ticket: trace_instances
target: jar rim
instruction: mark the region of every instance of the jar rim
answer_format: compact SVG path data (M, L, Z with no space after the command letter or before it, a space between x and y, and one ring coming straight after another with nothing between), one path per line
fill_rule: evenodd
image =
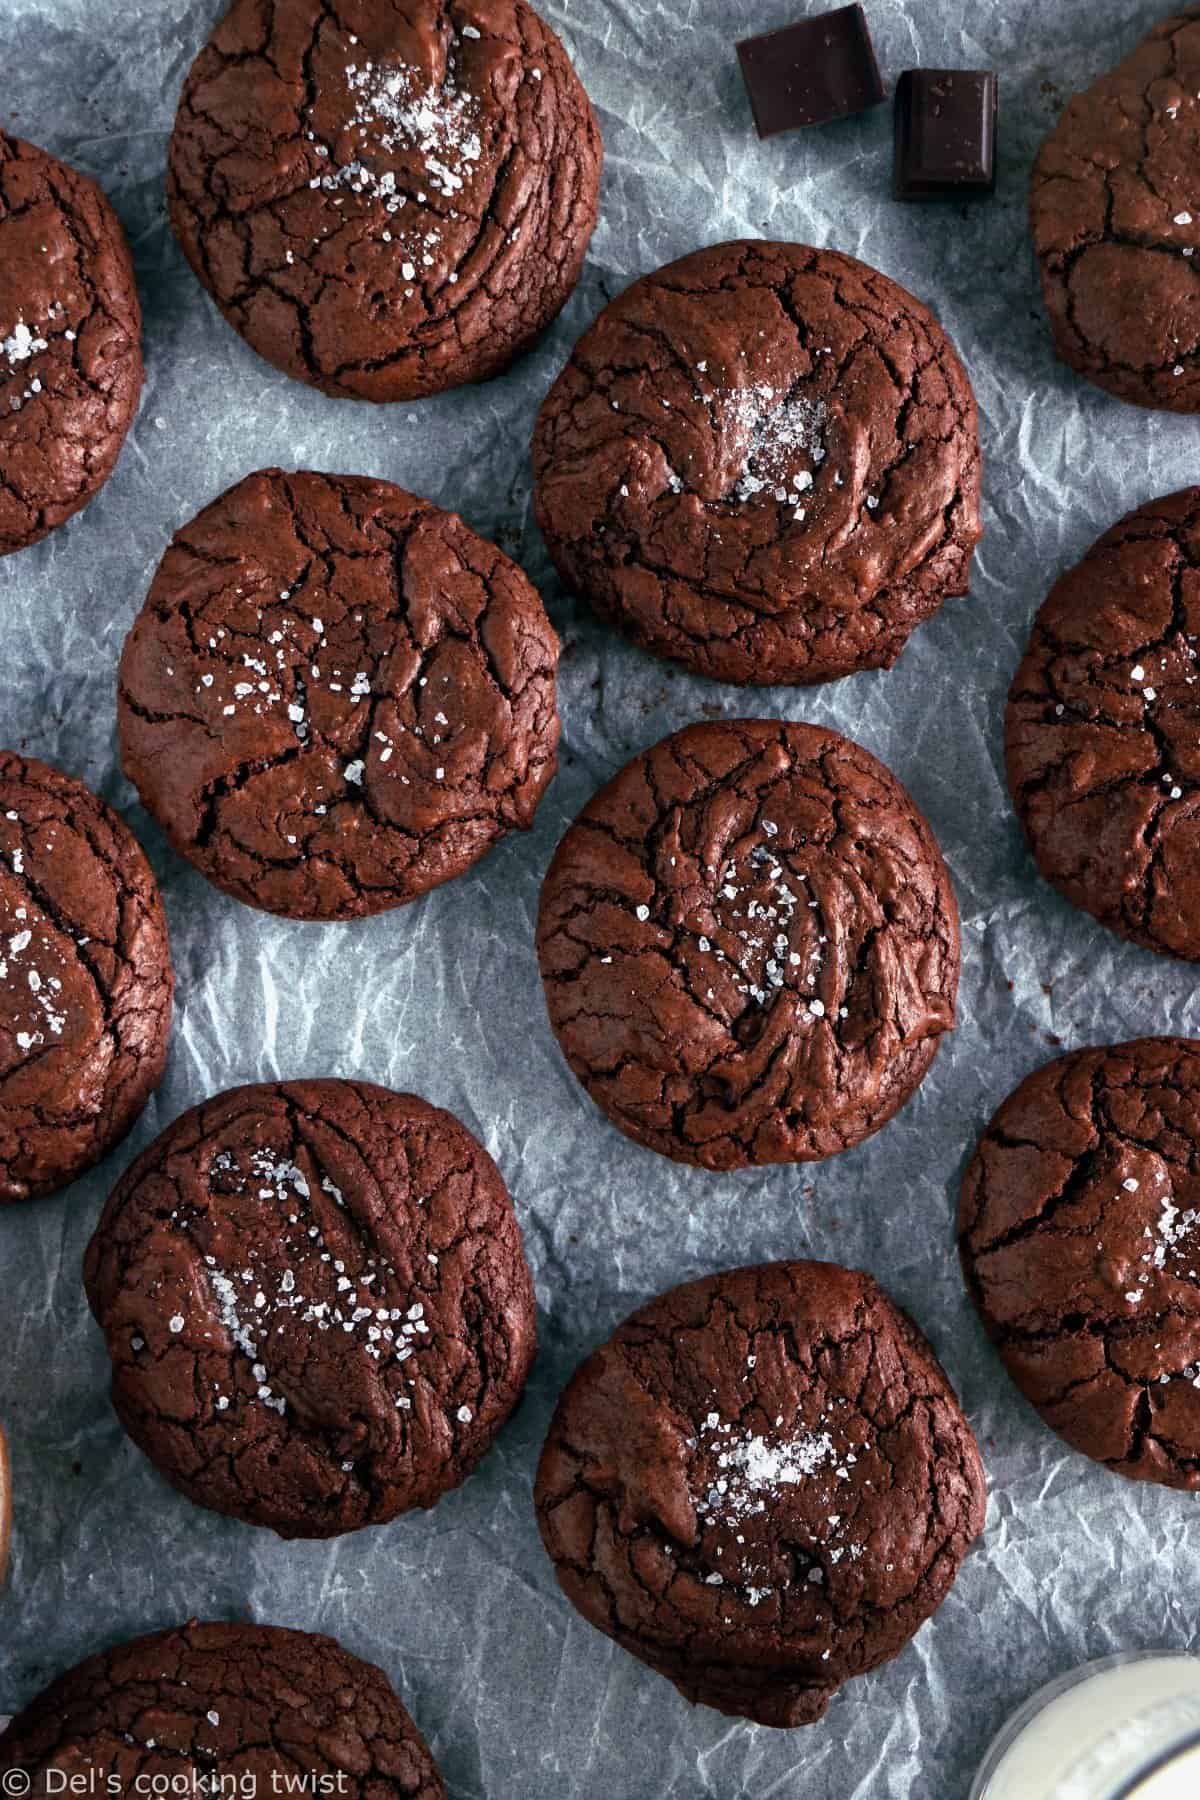
M1193 1652L1171 1646L1118 1652L1080 1664L1053 1677L1035 1690L1005 1722L989 1741L980 1767L968 1795L968 1800L987 1800L988 1787L1004 1756L1036 1716L1072 1689L1110 1670L1147 1660L1200 1661ZM1200 1732L1195 1737L1171 1747L1153 1768L1143 1771L1112 1800L1137 1800L1137 1789L1152 1773L1168 1766L1171 1760L1200 1744Z

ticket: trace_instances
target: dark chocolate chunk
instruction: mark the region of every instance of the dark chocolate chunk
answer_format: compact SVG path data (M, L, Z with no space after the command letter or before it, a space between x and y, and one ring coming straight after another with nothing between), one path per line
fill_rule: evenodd
M886 96L862 5L854 4L742 41L736 46L759 138L844 117L880 103Z
M903 72L896 86L894 192L896 199L967 198L992 192L995 184L995 148L998 83L994 71L916 69Z

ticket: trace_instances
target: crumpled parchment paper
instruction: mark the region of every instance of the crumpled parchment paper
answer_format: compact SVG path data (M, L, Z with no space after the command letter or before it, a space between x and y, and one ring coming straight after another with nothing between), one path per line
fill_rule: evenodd
M1059 1445L1007 1381L964 1297L952 1243L958 1178L979 1127L1015 1081L1064 1046L1200 1028L1195 971L1120 943L1041 884L1025 854L1001 778L1001 704L1031 619L1052 578L1124 510L1197 478L1197 422L1134 410L1087 387L1053 361L1024 224L1028 164L1064 98L1130 48L1160 9L1113 0L868 0L888 86L909 65L1000 69L1001 166L996 199L966 207L892 202L890 103L860 119L759 144L735 63L734 38L821 8L822 0L543 0L598 108L608 149L602 216L580 289L540 349L502 380L404 408L332 402L268 369L222 322L188 271L167 227L162 186L166 140L183 74L215 18L215 0L0 0L0 123L68 158L103 182L130 232L146 311L147 392L114 480L83 515L42 545L0 564L0 741L67 767L120 807L148 848L164 885L180 987L168 1077L127 1145L63 1196L0 1213L0 1409L14 1448L17 1513L13 1581L0 1600L0 1714L23 1704L56 1672L106 1643L202 1614L325 1630L386 1669L431 1741L456 1800L960 1799L990 1735L1038 1683L1092 1655L1198 1641L1192 1497L1123 1482ZM543 1348L523 1406L475 1478L431 1513L326 1544L291 1544L196 1509L162 1482L120 1431L106 1399L107 1361L80 1289L80 1259L104 1195L131 1156L186 1106L237 1081L306 1074L362 1075L448 1105L489 1145L514 1192L537 1282ZM698 245L742 233L798 239L857 253L932 302L964 356L982 409L988 507L971 595L919 630L896 669L813 690L742 692L693 679L637 653L560 590L532 522L527 444L538 403L581 329L630 279ZM261 916L220 895L170 853L118 771L114 727L115 667L121 644L172 530L249 469L274 463L388 477L454 509L513 553L540 584L562 638L563 765L531 833L415 906L351 927L300 926ZM815 1729L779 1734L698 1710L580 1620L557 1590L529 1506L535 1458L557 1393L577 1362L634 1304L684 1278L742 1261L790 1255L832 1258L871 1269L931 1335L976 1427L991 1481L988 1529L941 1611L897 1661L846 1690ZM531 942L539 881L557 839L588 795L637 749L696 717L746 712L833 723L895 769L932 821L957 883L965 943L959 1026L915 1100L879 1136L825 1165L712 1178L633 1147L609 1127L566 1070L546 1023Z

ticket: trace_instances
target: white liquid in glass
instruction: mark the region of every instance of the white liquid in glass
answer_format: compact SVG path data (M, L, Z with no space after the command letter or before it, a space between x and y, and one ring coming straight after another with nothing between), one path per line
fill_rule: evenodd
M1164 1652L1109 1659L1078 1671L1035 1696L997 1739L974 1786L971 1800L1161 1800L1197 1800L1200 1795L1200 1658Z

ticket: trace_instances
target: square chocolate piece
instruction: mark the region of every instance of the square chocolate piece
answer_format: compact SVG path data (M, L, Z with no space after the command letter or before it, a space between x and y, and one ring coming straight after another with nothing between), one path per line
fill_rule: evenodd
M883 101L885 93L862 5L854 4L742 41L736 46L759 137L764 138L795 128L820 124L859 112Z
M989 71L919 69L902 72L895 91L895 118L894 197L901 200L948 198L966 199L992 193L995 185L995 150L998 90L997 74Z

